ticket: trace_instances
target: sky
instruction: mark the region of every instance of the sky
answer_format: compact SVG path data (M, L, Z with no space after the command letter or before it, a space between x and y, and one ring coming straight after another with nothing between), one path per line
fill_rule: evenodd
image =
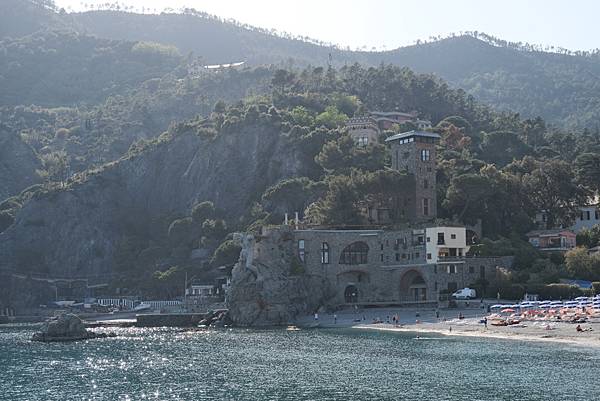
M463 31L479 31L510 41L562 47L572 50L590 50L600 47L600 25L597 20L600 13L600 1L592 0L373 0L185 0L55 0L55 4L68 10L81 11L85 4L100 4L117 2L141 9L160 11L168 7L175 9L188 7L252 25L309 37L351 48L390 49L412 44L418 39L425 40L434 36L445 36Z

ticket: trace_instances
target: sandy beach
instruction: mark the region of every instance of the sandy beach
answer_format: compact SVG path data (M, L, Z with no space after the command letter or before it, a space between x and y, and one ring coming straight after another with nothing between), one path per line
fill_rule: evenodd
M518 324L507 326L491 326L489 319L487 327L480 321L485 317L490 315L483 310L478 308L444 309L437 311L433 309L389 308L378 308L361 310L346 310L335 313L322 314L317 316L306 316L298 320L298 325L303 327L352 328L363 330L371 330L414 333L416 337L429 333L438 335L517 340L561 343L600 347L600 317L591 317L587 322L580 325L584 331L580 332L576 330L577 324L552 321L535 321L525 320ZM399 316L399 325L393 322L393 316ZM459 313L465 318L459 319Z

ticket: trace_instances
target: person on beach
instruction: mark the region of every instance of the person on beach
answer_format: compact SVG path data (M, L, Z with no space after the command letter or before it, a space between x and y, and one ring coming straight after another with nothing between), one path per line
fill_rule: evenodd
M314 315L314 321L317 322L318 322L319 317L317 311Z
M439 319L440 315L439 314L439 310L436 309L435 316L436 314L436 319Z
M450 334L452 332L452 328L450 325L449 330Z
M334 319L334 324L337 324L337 314L334 313L333 317Z
M578 332L583 332L583 330L580 325L577 325L576 330Z
M488 320L487 322L487 317L486 318L485 316L483 320L485 329L487 330L487 326Z

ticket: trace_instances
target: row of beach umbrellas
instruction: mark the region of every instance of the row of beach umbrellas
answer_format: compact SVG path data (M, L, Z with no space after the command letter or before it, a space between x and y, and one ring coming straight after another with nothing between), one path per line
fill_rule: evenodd
M573 300L565 301L524 301L518 304L496 304L491 306L491 309L497 310L499 309L505 313L512 313L518 310L535 309L562 309L566 308L571 309L580 308L584 308L600 309L600 295L593 297L578 297Z

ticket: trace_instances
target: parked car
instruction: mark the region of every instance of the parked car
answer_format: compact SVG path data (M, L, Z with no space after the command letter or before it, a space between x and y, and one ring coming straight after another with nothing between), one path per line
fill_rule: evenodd
M476 297L476 291L473 289L468 288L464 288L462 289L457 291L452 294L452 297L458 300L467 300L472 299Z

